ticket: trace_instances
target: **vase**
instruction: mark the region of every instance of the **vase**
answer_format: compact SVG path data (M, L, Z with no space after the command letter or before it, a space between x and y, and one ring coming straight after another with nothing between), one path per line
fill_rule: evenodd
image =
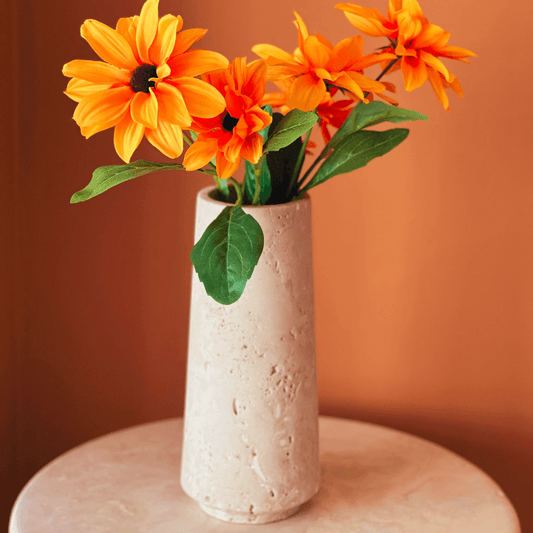
M194 269L192 282L181 483L184 490L207 514L227 522L260 524L280 520L293 514L319 490L318 405L316 374L311 217L311 198L307 195L300 200L284 204L261 206L242 206L244 212L253 216L264 232L264 250L240 298L232 305L222 305L208 296ZM228 204L212 198L215 189L208 187L198 192L195 222L195 243L199 240L206 228Z

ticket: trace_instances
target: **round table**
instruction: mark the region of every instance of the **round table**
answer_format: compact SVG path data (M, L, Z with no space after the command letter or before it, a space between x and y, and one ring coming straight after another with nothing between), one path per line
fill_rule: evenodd
M282 521L263 525L239 525L222 522L208 516L182 491L179 480L183 419L172 419L135 426L92 440L65 453L40 470L27 484L17 499L11 515L9 533L213 533L218 532L271 533L520 533L519 521L511 504L497 484L479 468L443 447L414 436L378 425L327 417L320 417L321 485L319 492L294 515Z

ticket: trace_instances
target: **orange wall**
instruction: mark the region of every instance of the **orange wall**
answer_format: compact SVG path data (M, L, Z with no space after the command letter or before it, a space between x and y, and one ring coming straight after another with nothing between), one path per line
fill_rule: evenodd
M451 44L473 49L479 56L471 65L449 64L466 91L463 100L451 95L452 111L444 112L428 85L410 94L399 88L400 104L431 116L429 122L412 124L410 138L392 153L349 176L339 176L313 191L316 312L321 412L389 425L439 442L479 465L499 482L518 509L525 533L533 529L530 496L533 492L533 280L533 185L529 161L533 107L529 95L533 79L527 61L533 7L525 0L514 1L512 15L495 2L480 4L471 0L426 1L421 4L429 19L452 32ZM60 74L63 63L76 58L94 59L90 48L79 36L79 25L88 17L114 25L119 17L138 13L143 1L85 2L6 0L6 29L2 34L2 72L13 79L1 87L3 122L1 152L2 176L0 251L0 455L0 519L5 518L21 486L43 465L72 446L120 427L183 414L194 201L196 192L211 180L192 173L161 173L120 186L85 204L69 205L70 195L86 185L95 166L118 163L109 130L84 141L71 117L75 104L62 94L67 80ZM161 0L160 14L182 14L186 27L209 27L201 46L222 52L232 60L237 54L252 58L251 45L264 41L290 50L296 46L292 9L298 10L310 28L335 41L357 33L332 3L304 0L260 2L251 0L176 2ZM165 159L144 143L135 158ZM385 11L385 0L364 4Z

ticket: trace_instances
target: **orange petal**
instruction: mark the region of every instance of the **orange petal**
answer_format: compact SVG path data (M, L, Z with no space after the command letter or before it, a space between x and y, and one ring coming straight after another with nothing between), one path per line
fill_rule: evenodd
M463 97L463 90L459 82L456 77L451 74L451 78L452 78L451 82L449 83L450 87L459 97Z
M98 61L80 60L74 60L64 65L62 73L68 77L72 77L99 84L107 84L112 85L118 83L129 84L130 78L130 73L107 63Z
M187 51L190 46L202 38L206 34L207 30L195 28L184 30L179 32L176 36L174 47L171 54L171 57L181 54L186 51Z
M398 30L388 28L383 24L387 22L387 19L381 15L377 9L369 9L351 4L337 4L336 9L342 10L349 21L353 25L364 33L373 36L391 36Z
M448 82L450 81L450 74L444 64L437 58L431 54L423 50L419 50L419 56L421 60L429 66L441 73Z
M446 32L441 28L433 24L427 24L422 27L421 32L414 38L411 44L411 47L416 49L423 48L434 45L438 41L441 39Z
M184 157L183 164L187 170L196 170L208 164L210 160L214 157L217 152L217 143L216 139L212 139L205 141L197 140L189 147Z
M80 102L82 99L91 94L108 89L111 85L107 84L101 85L90 82L76 78L72 78L68 83L66 91L64 91L67 96L76 102Z
M158 6L159 0L146 0L142 8L137 28L136 37L136 42L139 55L140 58L143 63L147 64L151 63L150 59L149 50L156 36L158 28Z
M428 23L424 16L421 8L417 0L403 0L402 8L409 14L411 18L419 20L423 23Z
M182 94L173 84L162 82L158 84L156 94L158 102L158 118L169 123L178 125L183 128L190 127L192 120Z
M135 69L138 65L130 46L126 40L120 33L104 24L95 20L90 19L85 21L81 28L81 35L90 45L102 60L119 68L123 68L131 71Z
M357 72L349 72L348 75L361 89L375 93L379 93L385 91L385 86L380 82L371 79Z
M423 85L427 78L427 68L425 63L420 59L407 56L402 58L401 66L405 88L407 91L411 91Z
M273 58L277 60L282 63L287 63L292 64L296 63L292 55L289 53L275 46L267 44L259 44L252 47L252 51L264 59Z
M181 154L183 150L183 134L182 130L179 126L160 120L157 129L145 129L145 135L149 142L166 156L170 158L178 158Z
M122 120L115 126L114 135L114 145L117 153L121 159L127 163L129 163L132 155L141 142L146 127L132 120L130 114L126 114Z
M193 116L203 118L211 118L216 116L224 111L226 104L225 99L216 88L201 80L190 78L178 78L171 82L182 94L189 113Z
M156 65L160 65L166 62L170 56L175 44L177 28L180 22L182 23L181 17L175 17L172 15L166 15L159 20L157 34L155 39L149 51L151 62Z
M296 19L294 22L298 30L299 36L299 47L303 52L304 47L304 43L305 41L309 36L308 30L305 24L302 19L298 14L297 12L294 12Z
M76 108L74 115L74 119L80 127L89 128L96 128L95 133L109 128L114 126L121 121L128 110L131 100L134 94L129 86L120 86L122 87L112 88L91 94L82 99Z
M125 38L129 45L137 62L140 64L141 63L138 54L136 42L136 34L139 16L120 18L117 23L116 28L117 32Z
M217 174L220 179L227 179L233 175L239 167L241 159L240 156L236 158L234 162L231 162L227 160L222 152L217 152L216 161L216 168Z
M450 110L448 97L445 91L443 86L442 79L438 72L431 68L427 68L427 76L432 86L435 93L445 109L446 110Z
M356 36L356 37L344 39L335 46L331 52L331 56L326 68L331 72L336 72L341 71L347 68L356 60L362 56L363 46L363 40L361 36Z
M291 108L297 108L303 111L312 111L319 105L326 91L326 86L322 79L315 79L312 75L308 74L296 79L291 88L287 101L287 105Z
M327 47L318 40L316 36L310 36L305 40L302 51L304 55L311 65L312 67L319 68L324 68L327 64L330 58L331 52Z
M170 58L167 62L171 69L173 78L192 77L203 74L207 72L220 69L224 69L228 67L228 60L219 53L205 50L191 50L181 54Z
M432 52L439 56L446 57L452 59L463 60L467 57L478 57L475 53L463 48L450 46L444 46L439 48L435 48Z
M369 101L364 97L364 94L360 86L351 78L352 71L349 76L348 73L342 73L335 81L336 86L346 89L351 92L354 96L366 103Z
M262 154L263 140L262 136L258 133L252 133L245 141L242 147L241 152L241 156L253 164L257 163L261 157Z
M321 43L327 47L329 51L333 50L333 45L323 36L317 33L316 32L316 36L320 43Z
M270 105L273 107L278 107L286 104L287 97L287 93L274 92L272 93L268 93L264 95L261 105Z
M243 94L249 96L254 104L259 104L264 94L266 83L268 69L266 63L261 59L258 60L254 61L247 65L247 71L245 83L243 84L242 89Z
M158 123L157 119L158 109L158 102L153 90L153 88L149 88L150 93L137 92L131 102L131 116L133 120L151 129L156 129Z

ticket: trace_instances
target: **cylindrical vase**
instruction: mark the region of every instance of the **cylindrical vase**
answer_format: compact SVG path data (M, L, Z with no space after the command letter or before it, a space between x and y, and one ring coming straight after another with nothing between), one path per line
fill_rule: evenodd
M315 345L311 216L311 199L307 194L303 199L289 203L266 206L242 206L245 213L251 214L260 225L264 235L264 250L240 299L230 305L221 305L208 296L194 269L192 285L181 484L186 493L198 502L205 513L225 521L240 523L268 523L288 517L317 492L319 487L318 410ZM215 189L208 187L198 192L196 208L195 243L228 204L210 198Z

